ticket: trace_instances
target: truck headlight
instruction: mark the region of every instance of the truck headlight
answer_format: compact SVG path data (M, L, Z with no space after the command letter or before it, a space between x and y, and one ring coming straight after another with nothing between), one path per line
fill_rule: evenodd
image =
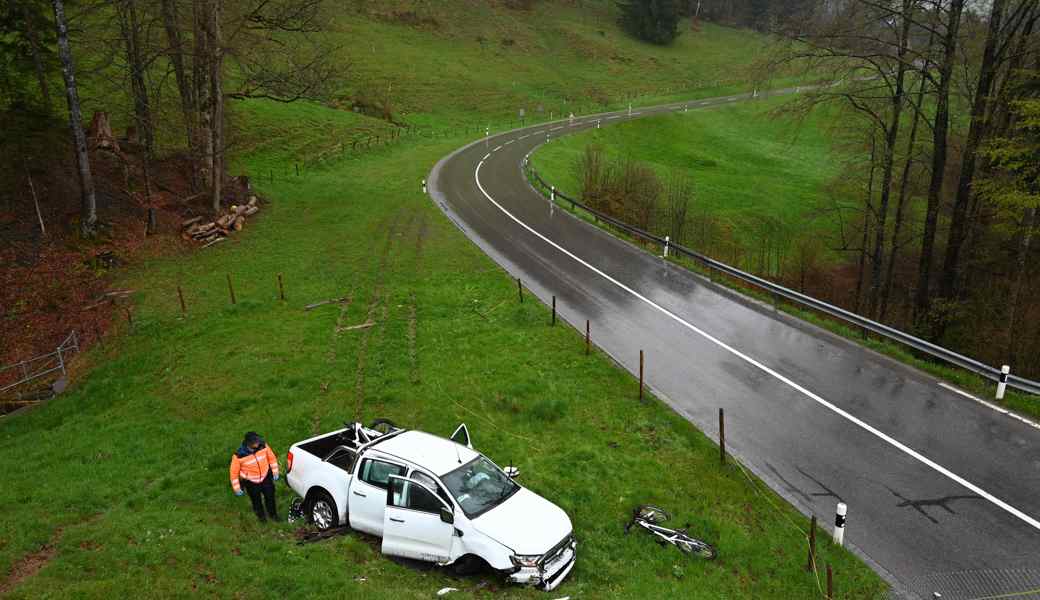
M510 558L513 564L519 567L537 567L542 555L512 555Z

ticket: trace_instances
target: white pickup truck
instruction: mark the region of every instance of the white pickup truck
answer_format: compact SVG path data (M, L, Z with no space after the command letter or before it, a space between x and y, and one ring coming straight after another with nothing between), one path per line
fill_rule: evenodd
M548 591L556 588L574 566L576 544L569 517L562 509L513 481L519 472L511 466L504 472L488 458L473 450L466 425L462 424L449 439L418 431L400 429L381 419L368 428L358 423L290 446L286 483L303 498L304 515L320 530L349 524L350 528L382 537L382 553L452 566L458 573L471 573L487 565L514 583L536 585Z

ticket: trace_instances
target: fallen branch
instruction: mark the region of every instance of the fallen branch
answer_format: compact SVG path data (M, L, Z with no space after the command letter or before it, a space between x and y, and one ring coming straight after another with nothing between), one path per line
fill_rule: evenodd
M348 300L347 296L342 298L325 300L308 305L303 308L308 311L321 306L329 304L346 302Z
M209 247L217 243L225 240L226 238L218 236L218 237L203 245L200 249L204 249Z
M337 333L341 332L367 328L371 327L376 323L369 321L365 323L347 327L335 328Z

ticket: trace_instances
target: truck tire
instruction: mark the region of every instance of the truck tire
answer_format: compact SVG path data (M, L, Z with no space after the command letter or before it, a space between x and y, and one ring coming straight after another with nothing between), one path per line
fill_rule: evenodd
M467 554L457 559L451 566L453 573L459 576L465 576L474 575L483 571L488 567L487 563L481 558L471 554Z
M314 525L319 530L326 530L340 526L339 525L338 509L334 500L328 493L323 490L314 490L308 495L308 499L306 503L305 512L308 522Z

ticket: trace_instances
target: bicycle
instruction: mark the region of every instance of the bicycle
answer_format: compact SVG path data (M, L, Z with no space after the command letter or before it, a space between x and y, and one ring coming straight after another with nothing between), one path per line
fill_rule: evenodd
M652 505L641 505L634 510L632 518L625 527L626 536L633 525L637 525L658 538L658 543L675 545L683 554L695 556L711 561L717 557L717 551L713 546L701 540L691 537L687 532L689 524L680 529L674 530L659 525L670 518L667 512L659 507Z

